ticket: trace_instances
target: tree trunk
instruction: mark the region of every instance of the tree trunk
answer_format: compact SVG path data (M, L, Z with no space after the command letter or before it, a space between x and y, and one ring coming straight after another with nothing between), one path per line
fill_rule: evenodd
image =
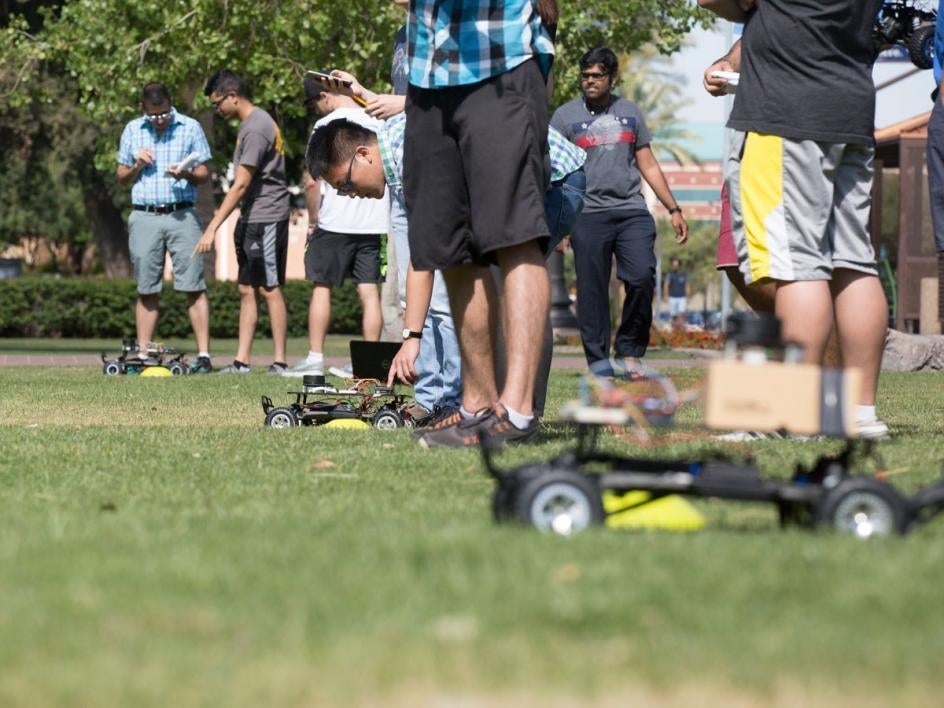
M110 192L101 175L93 166L85 174L84 202L94 241L97 246L106 275L110 278L132 278L132 272L129 254L127 227L120 210L116 206Z

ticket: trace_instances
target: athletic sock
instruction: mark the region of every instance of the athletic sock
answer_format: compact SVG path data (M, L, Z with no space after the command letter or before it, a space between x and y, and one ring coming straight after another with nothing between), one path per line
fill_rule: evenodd
M197 357L200 358L205 358L210 359L211 357L209 353L202 351L198 353Z
M876 409L875 405L860 405L862 404L856 406L856 421L858 422L875 419L876 417Z
M306 359L306 363L314 367L319 367L323 368L324 362L324 356L322 352L316 352L309 350L308 355Z
M463 420L469 420L475 417L475 414L467 411L464 407L460 406L459 411L461 416Z
M233 364L234 367L239 368L243 368L248 369L250 368L249 364L234 359Z
M532 422L534 418L534 415L528 416L524 415L506 406L504 406L507 413L509 422L516 428L520 430L525 430Z

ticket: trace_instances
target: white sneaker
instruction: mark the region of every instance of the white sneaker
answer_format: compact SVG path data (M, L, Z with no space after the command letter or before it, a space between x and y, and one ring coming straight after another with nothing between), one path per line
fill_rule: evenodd
M343 367L329 367L329 373L337 377L344 379L354 379L352 364L348 364Z
M318 365L312 364L306 359L301 360L294 365L281 372L281 375L285 377L302 377L306 375L324 375L323 365Z
M858 438L873 440L888 440L890 436L888 427L886 423L877 417L873 417L868 419L856 421L855 425Z

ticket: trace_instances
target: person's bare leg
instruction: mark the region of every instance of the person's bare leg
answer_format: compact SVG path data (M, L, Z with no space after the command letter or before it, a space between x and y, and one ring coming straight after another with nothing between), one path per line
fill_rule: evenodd
M205 291L189 292L187 294L189 304L188 311L189 316L196 340L198 352L209 352L209 309L208 298Z
M495 404L499 400L495 379L494 354L495 329L494 325L497 321L497 297L489 269L471 265L463 265L448 269L444 274L462 361L463 384L462 405L466 411L473 412ZM530 399L526 410L531 411ZM493 311L496 317L490 316Z
M139 293L135 308L136 324L136 332L138 344L143 351L147 344L153 342L153 338L157 323L159 314L159 294L141 294Z
M281 287L276 286L272 288L259 288L265 300L270 320L270 325L274 348L274 361L286 363L286 353L287 311Z
M743 275L737 267L724 267L724 271L728 279L754 312L774 314L774 303L776 291L776 285L774 281L767 281L749 286L744 280ZM838 338L835 327L832 327L827 343L823 361L824 366L841 367L842 363Z
M238 340L238 347L235 359L247 365L250 363L252 344L258 317L256 294L256 290L253 286L240 284L238 287L240 295L240 306Z
M308 315L309 347L310 352L323 353L325 340L331 317L331 287L325 284L315 283L313 286Z
M383 326L380 296L378 286L373 283L359 283L356 288L362 305L362 332L365 341L379 341Z
M877 389L888 319L888 306L880 281L876 276L846 269L838 269L833 272L832 291L835 301L835 310L840 347L845 366L862 370L863 379L859 405L875 405Z
M833 309L829 280L777 282L775 302L775 314L781 321L781 332L784 340L798 343L804 347L806 363L821 364L833 322Z
M502 320L506 341L506 376L500 400L505 406L525 415L532 415L535 376L541 356L543 339L549 308L549 279L544 259L536 241L526 243L501 249L497 254L504 282L501 304Z
M749 286L745 281L743 275L737 266L723 268L729 281L754 312L773 314L776 290L776 285L774 281L767 281Z

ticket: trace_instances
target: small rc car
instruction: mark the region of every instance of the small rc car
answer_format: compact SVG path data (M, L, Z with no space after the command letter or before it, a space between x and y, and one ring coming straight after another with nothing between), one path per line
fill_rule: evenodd
M372 379L355 380L350 388L340 389L326 382L324 375L305 375L302 390L287 392L295 395L295 402L286 406L276 407L268 396L261 396L262 407L265 414L265 425L271 428L281 429L304 425L320 425L335 420L361 420L380 430L394 430L404 426L409 418L403 411L409 404L408 398Z
M930 69L933 65L933 46L937 13L933 10L919 8L914 0L896 0L885 2L876 20L874 31L874 43L877 51L883 51L896 45L905 48L912 63L920 69Z
M110 376L115 376L123 374L141 374L146 368L159 367L165 368L175 376L189 373L188 363L183 354L173 347L166 347L162 344L148 344L142 349L134 338L127 337L122 340L122 353L116 358L111 358L103 351L101 355L103 366L103 373ZM142 352L146 354L146 359L139 356Z

